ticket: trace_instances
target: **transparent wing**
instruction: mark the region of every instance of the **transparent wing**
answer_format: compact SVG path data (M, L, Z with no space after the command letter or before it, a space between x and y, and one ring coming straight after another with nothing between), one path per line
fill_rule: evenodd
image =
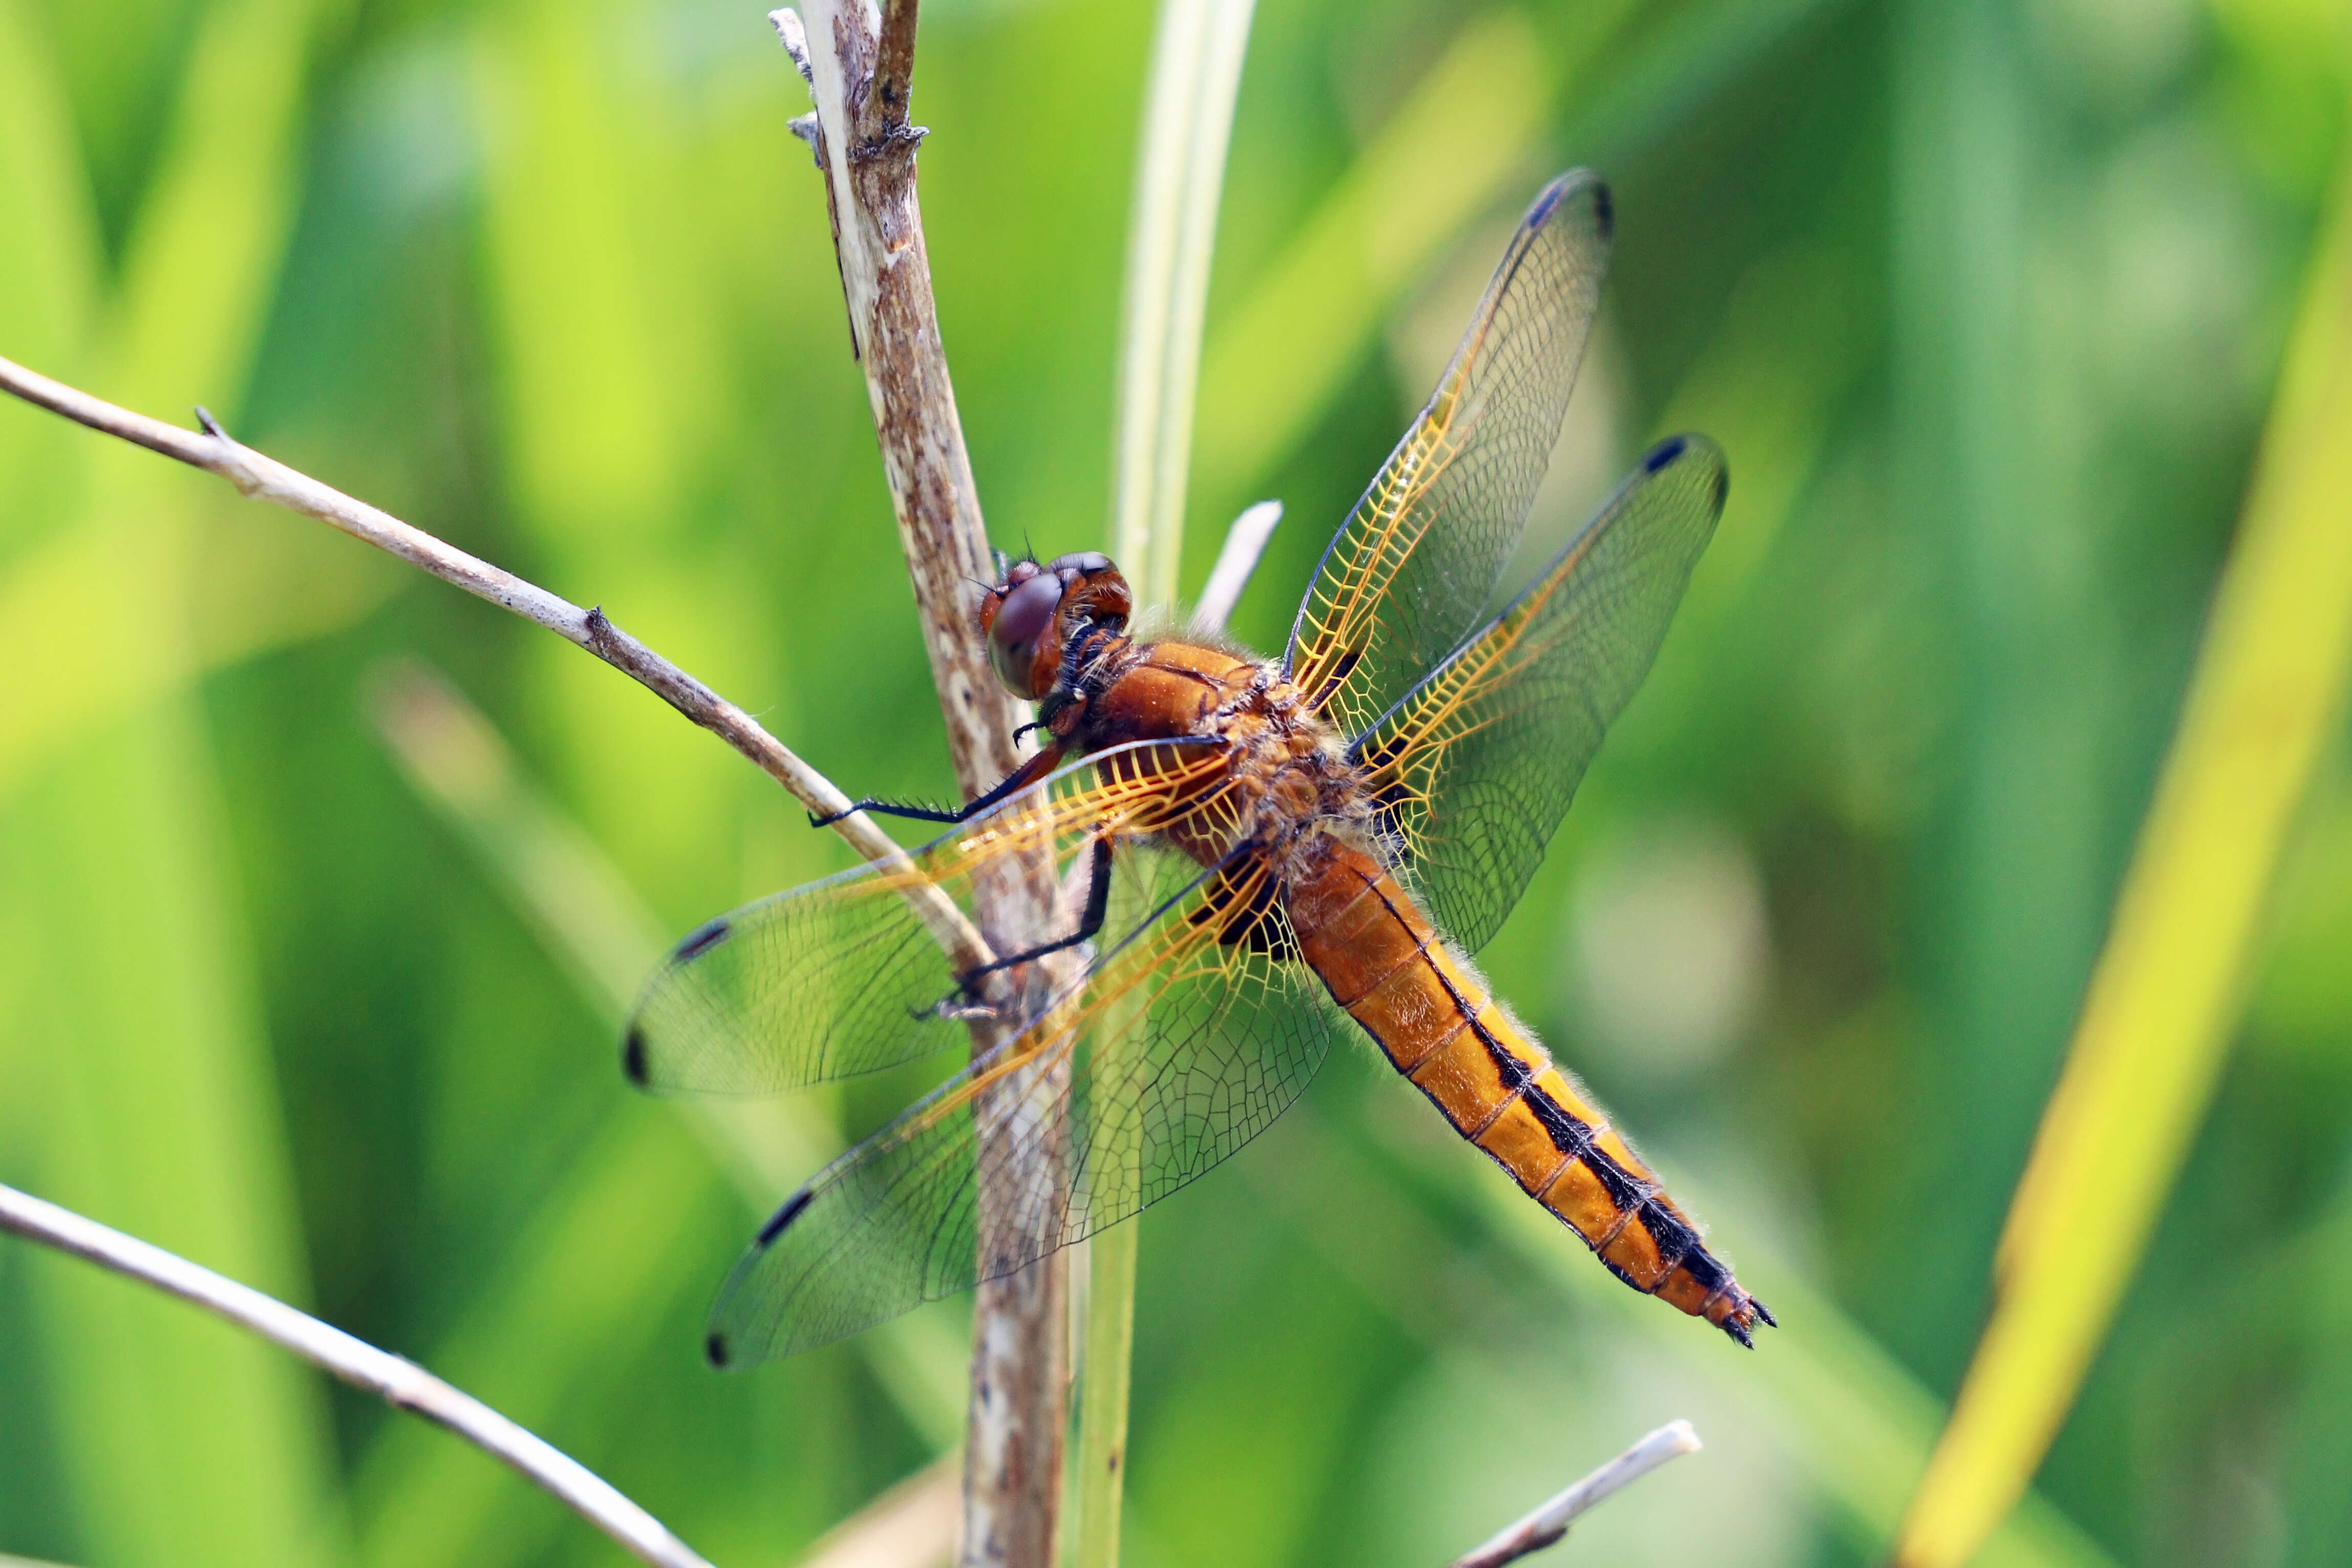
M892 865L869 866L765 899L703 925L680 942L642 991L625 1039L625 1068L645 1088L709 1093L769 1093L895 1066L966 1041L963 1026L942 1017L939 1005L959 987L957 966L943 951L933 922L973 909L976 884L1003 876L1062 877L1099 835L1118 838L1165 827L1176 816L1220 808L1221 798L1202 789L1224 769L1222 754L1207 747L1123 746L1065 768ZM1058 932L1015 937L982 931L1000 953Z
M1386 709L1461 640L1488 605L1520 533L1557 437L1592 322L1610 246L1610 205L1606 187L1586 171L1572 171L1551 183L1530 206L1435 391L1328 548L1292 631L1287 661L1294 680L1307 692L1324 694L1325 708L1344 733L1352 734Z
M1013 1271L1139 1211L1203 1173L1265 1128L1302 1092L1328 1053L1335 1019L1321 989L1296 962L1261 860L1200 874L1160 899L1083 978L1047 1000L1012 1038L818 1175L780 1210L731 1274L714 1308L709 1353L722 1365L787 1354L849 1334L929 1300Z
M1728 479L1721 450L1704 437L1688 436L1660 442L1535 584L1357 741L1351 749L1382 803L1404 866L1439 925L1472 952L1490 938L1519 898L1609 726L1643 679L1722 508Z

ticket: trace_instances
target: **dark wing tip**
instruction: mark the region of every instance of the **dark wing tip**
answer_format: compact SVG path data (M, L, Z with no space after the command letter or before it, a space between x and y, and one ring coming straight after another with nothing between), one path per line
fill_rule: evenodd
M1715 514L1719 517L1728 496L1729 471L1719 447L1707 437L1697 434L1677 434L1660 440L1645 454L1642 461L1643 473L1653 476L1687 458L1713 466L1708 501Z
M707 922L691 932L679 942L673 954L674 961L681 963L689 961L722 941L730 933L731 926L729 918L719 917Z
M707 1337L704 1348L707 1362L713 1369L727 1370L730 1364L730 1350L723 1332L713 1330Z
M641 1089L647 1088L649 1081L646 1039L642 1026L633 1023L626 1033L622 1057L625 1074L632 1084Z
M1542 227L1571 195L1585 190L1591 193L1595 232L1601 240L1609 241L1613 236L1613 200L1608 184L1588 169L1575 168L1558 175L1536 196L1523 220L1523 228L1532 230Z
M800 1214L814 1198L813 1189L803 1188L790 1198L761 1228L755 1240L755 1247L763 1247L771 1244Z

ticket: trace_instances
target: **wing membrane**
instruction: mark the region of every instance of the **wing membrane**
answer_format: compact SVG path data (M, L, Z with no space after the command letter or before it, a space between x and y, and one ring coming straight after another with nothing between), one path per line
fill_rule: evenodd
M1386 709L1461 640L1488 605L1520 532L1554 446L1591 325L1611 241L1607 188L1586 171L1572 171L1549 184L1527 214L1434 393L1330 543L1294 626L1287 659L1293 679L1307 692L1329 691L1324 706L1344 733L1352 734Z
M1089 974L1042 1005L1019 1034L815 1177L783 1208L733 1271L713 1311L711 1359L730 1364L789 1353L851 1333L928 1300L1014 1270L1134 1213L1203 1173L1265 1128L1297 1098L1325 1058L1335 1028L1328 1003L1302 969L1267 952L1280 943L1223 941L1263 865L1236 872L1244 897L1229 902L1236 884L1187 867L1191 880L1153 907Z
M1523 891L1603 736L1650 668L1696 560L1713 533L1728 482L1721 451L1703 436L1662 441L1533 585L1356 742L1353 750L1386 805L1408 869L1440 926L1473 952L1492 936Z
M1024 869L1063 871L1100 834L1118 838L1164 827L1174 815L1220 808L1214 796L1177 801L1223 768L1222 756L1207 748L1129 746L1069 766L920 848L897 868L869 866L768 898L710 922L682 941L644 989L629 1026L625 1058L631 1078L648 1088L710 1093L772 1093L919 1059L966 1038L963 1028L940 1018L938 1004L958 988L958 975L907 893L938 890L969 910L977 881ZM1001 950L1010 939L990 932Z

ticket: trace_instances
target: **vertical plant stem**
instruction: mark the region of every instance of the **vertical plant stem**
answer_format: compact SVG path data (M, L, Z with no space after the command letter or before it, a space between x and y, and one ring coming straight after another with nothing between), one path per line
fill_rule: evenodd
M1115 1568L1118 1554L1130 1381L1134 1294L1139 1226L1132 1221L1099 1232L1086 1244L1074 1485L1062 1560L1066 1568Z
M986 791L1019 764L1012 735L1022 716L990 671L976 627L971 581L992 578L993 568L942 345L916 193L916 151L924 132L908 123L917 12L916 0L807 0L804 22L782 10L772 19L810 83L815 108L813 139L826 194L855 352L865 372L883 460L959 781L968 799ZM1061 1211L1066 1180L1055 1140L1035 1139L1021 1155L1018 1131L1057 1106L1065 1065L1014 1074L979 1104L980 1256L965 1482L964 1563L977 1568L1046 1568L1052 1560L1063 1475L1067 1391L1066 1261L1058 1255L992 1279L991 1259L1019 1255L1024 1226ZM1000 952L1030 946L1052 906L1055 879L1049 851L984 875L972 892L982 936ZM974 1057L988 1053L1047 994L1051 967L1034 964L1019 995L971 1028Z
M1129 234L1115 471L1113 552L1128 571L1140 605L1171 605L1178 595L1185 498L1207 289L1234 110L1255 0L1164 0L1155 43ZM1118 1560L1139 1226L1131 1222L1099 1234L1087 1246L1083 1321L1077 1335L1082 1368L1073 1498L1063 1560L1075 1568L1114 1568Z
M1176 595L1207 289L1234 110L1255 0L1165 0L1156 37L1129 233L1117 438L1112 549L1144 604L1168 604Z

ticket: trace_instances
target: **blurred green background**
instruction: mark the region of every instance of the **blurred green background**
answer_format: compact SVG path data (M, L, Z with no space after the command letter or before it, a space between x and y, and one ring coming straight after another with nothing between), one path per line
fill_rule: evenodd
M1884 1547L1976 1336L1991 1248L2129 852L2234 517L2345 129L2346 24L2324 0L1261 1L1244 79L1212 292L1185 579L1197 586L1233 512L1265 495L1290 509L1235 629L1271 648L1326 537L1428 388L1522 203L1551 171L1588 163L1615 184L1620 243L1601 329L1528 545L1547 554L1654 434L1702 426L1729 449L1731 506L1654 676L1608 745L1533 888L1483 960L1499 990L1613 1106L1787 1325L1752 1354L1612 1283L1364 1051L1339 1055L1297 1111L1143 1225L1127 1556L1139 1565L1436 1563L1666 1418L1691 1417L1709 1444L1582 1525L1561 1561L1861 1564ZM612 1020L646 950L720 909L845 864L846 851L740 759L578 650L290 515L11 402L0 434L0 1177L289 1297L448 1375L604 1473L721 1563L779 1563L957 1437L962 1302L782 1364L720 1377L699 1364L700 1314L769 1202L921 1087L905 1074L816 1098L814 1120L718 1126L624 1090ZM0 353L166 418L203 401L240 437L614 617L722 690L853 791L940 796L952 789L813 173L782 124L806 100L755 5L677 0L0 0ZM2352 800L2339 748L2298 833L2247 1026L2142 1275L2029 1504L1988 1562L2337 1564L2352 1539ZM485 1458L173 1304L15 1243L0 1246L0 1551L94 1564L613 1563L613 1547ZM992 536L1049 553L1103 542L1124 234L1152 15L1139 0L929 0L915 84L926 216L948 351ZM425 725L405 771L376 719L392 658L425 660L488 715L513 758Z

